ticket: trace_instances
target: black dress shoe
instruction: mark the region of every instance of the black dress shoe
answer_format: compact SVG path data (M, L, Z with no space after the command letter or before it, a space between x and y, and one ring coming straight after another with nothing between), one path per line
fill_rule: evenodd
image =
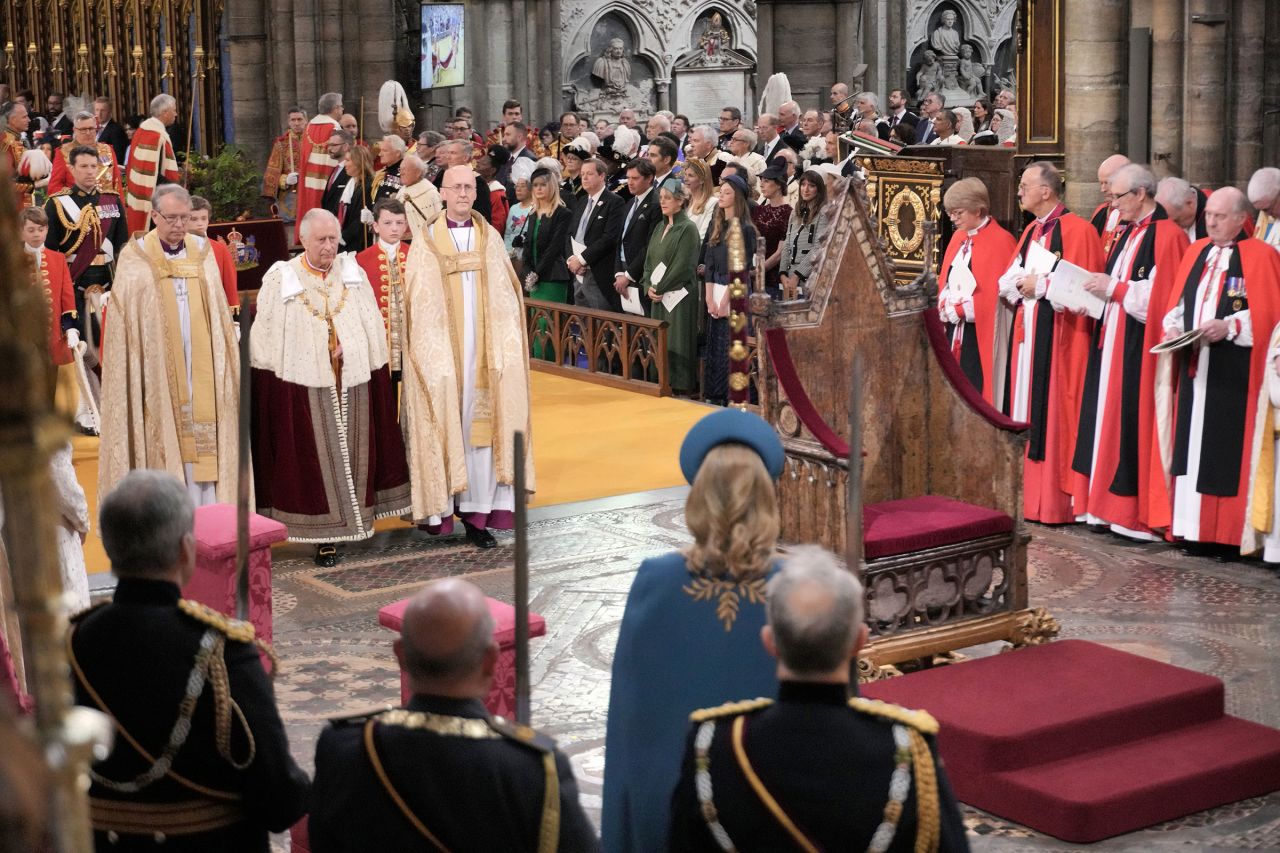
M497 546L496 538L486 529L476 527L464 522L465 535L468 542L475 547L481 549L491 549Z
M334 567L338 564L339 560L336 546L331 544L322 544L317 546L314 561L316 566L328 568Z

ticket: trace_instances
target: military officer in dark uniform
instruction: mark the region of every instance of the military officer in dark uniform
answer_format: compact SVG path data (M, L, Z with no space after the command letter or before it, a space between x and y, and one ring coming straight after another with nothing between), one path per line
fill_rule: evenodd
M316 778L309 827L311 852L364 851L502 851L506 853L599 850L597 837L578 801L578 790L568 762L551 740L526 727L488 715L480 698L488 694L499 651L493 636L494 624L482 592L464 580L448 579L430 585L416 595L405 611L401 637L395 641L395 653L415 695L405 708L335 721L322 732L316 751Z
M110 288L115 257L127 242L129 238L122 199L114 193L98 191L98 176L102 166L96 148L92 146L78 146L69 152L68 157L73 185L52 195L45 203L44 210L50 222L45 246L66 255L75 291L77 317L86 318L85 295L87 289L96 287L106 291Z
M184 485L166 472L135 469L102 502L100 516L103 544L119 582L113 601L75 617L68 638L76 702L106 712L115 721L116 739L111 755L91 768L90 806L96 851L159 851L267 853L270 833L285 830L305 813L309 781L292 759L270 680L263 668L252 626L180 598L180 586L190 579L195 563L193 508Z
M823 549L809 546L795 549L768 586L767 625L761 633L766 649L778 659L779 694L777 700L757 699L694 712L681 774L673 795L670 851L778 851L853 850L888 851L968 851L964 826L932 741L938 725L927 713L849 696L849 665L865 641L861 584Z

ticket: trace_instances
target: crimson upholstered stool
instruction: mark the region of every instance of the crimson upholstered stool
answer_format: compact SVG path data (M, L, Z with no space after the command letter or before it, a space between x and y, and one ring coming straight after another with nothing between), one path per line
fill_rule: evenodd
M491 690L484 703L491 714L514 717L515 713L515 611L513 607L489 597L486 601L495 623L494 636L500 647L500 653ZM379 624L398 633L402 629L403 615L410 599L404 599L379 609ZM546 621L540 614L529 612L529 630L531 638L546 635ZM403 672L401 676L401 701L406 704L411 696Z
M236 567L237 533L236 507L226 504L213 504L196 508L194 529L197 552L196 566L192 577L183 590L184 597L204 604L229 616L235 616L237 577ZM249 620L253 625L258 638L270 643L273 633L272 608L272 564L270 545L288 538L285 525L254 513L249 513ZM270 665L264 655L264 666Z

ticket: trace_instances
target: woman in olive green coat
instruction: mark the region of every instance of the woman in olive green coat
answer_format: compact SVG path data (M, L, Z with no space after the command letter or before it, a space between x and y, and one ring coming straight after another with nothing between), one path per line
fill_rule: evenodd
M699 314L698 284L696 270L701 243L696 224L685 214L689 193L678 178L668 178L659 189L659 205L665 220L653 231L647 250L642 286L651 300L650 317L668 321L667 356L671 389L674 393L688 395L696 391L697 357L697 326ZM684 293L677 303L668 308L662 297L671 302L675 293Z

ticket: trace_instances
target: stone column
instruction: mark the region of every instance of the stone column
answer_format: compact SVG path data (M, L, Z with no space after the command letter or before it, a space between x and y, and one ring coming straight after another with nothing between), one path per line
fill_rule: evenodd
M1280 113L1265 114L1272 110L1280 110L1280 4L1266 3L1266 14L1265 49L1264 55L1265 71L1263 82L1263 127L1262 138L1264 152L1274 152L1280 150Z
M774 6L771 0L762 0L757 7L757 93L762 92L769 79L774 74Z
M856 0L837 0L834 4L835 27L835 81L842 82L851 87L855 87L854 66L861 62L861 48L857 41L861 3Z
M1154 4L1151 14L1152 43L1151 104L1151 137L1152 167L1158 177L1181 175L1183 171L1183 54L1186 11L1184 2L1170 0Z
M1265 83L1265 54L1266 0L1242 0L1235 5L1235 16L1232 51L1235 60L1233 93L1235 100L1234 140L1232 164L1229 181L1243 188L1254 171L1262 166L1263 90Z
M531 86L529 40L530 29L525 16L528 14L526 0L512 0L511 5L512 31L512 44L513 80L512 97L520 101L523 107L526 123L531 116L530 109Z
M1225 140L1231 138L1223 123L1227 91L1228 45L1228 4L1222 0L1191 0L1188 4L1191 17L1187 30L1186 73L1183 114L1187 118L1184 145L1185 178L1195 184L1206 183L1217 187L1227 180L1227 145ZM1196 22L1195 16L1205 16L1207 22Z
M1065 154L1068 177L1066 203L1069 209L1086 216L1100 202L1095 178L1097 166L1105 158L1120 151L1123 145L1124 85L1127 74L1127 51L1129 8L1128 0L1063 0L1065 46Z

